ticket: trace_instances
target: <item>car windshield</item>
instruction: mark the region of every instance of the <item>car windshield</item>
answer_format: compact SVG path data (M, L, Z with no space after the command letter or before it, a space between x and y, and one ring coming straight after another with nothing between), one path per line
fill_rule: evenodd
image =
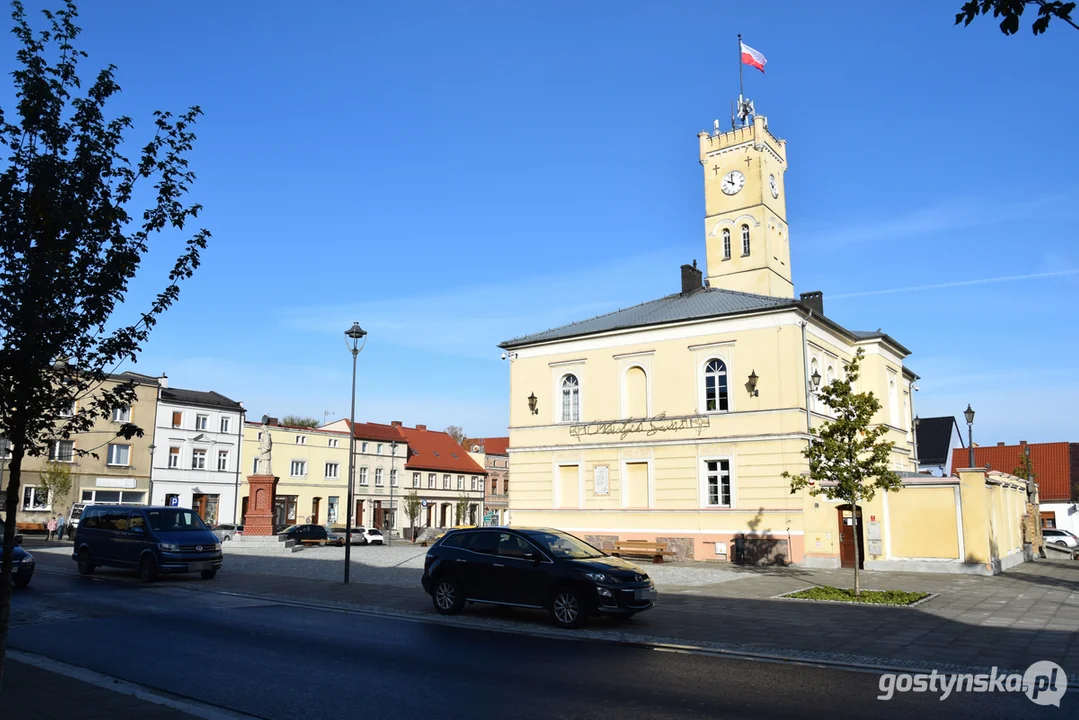
M205 531L207 527L197 513L188 509L162 509L160 510L149 510L148 515L151 529L156 532Z
M552 531L532 531L525 534L548 553L556 558L581 559L602 557L603 553L592 546L568 534Z

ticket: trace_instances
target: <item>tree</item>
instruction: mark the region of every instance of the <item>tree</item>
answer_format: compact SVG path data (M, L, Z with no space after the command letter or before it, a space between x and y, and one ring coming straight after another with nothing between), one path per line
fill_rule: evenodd
M78 76L78 62L87 55L75 48L77 8L72 0L56 11L44 11L46 30L32 30L20 1L12 2L13 33L17 43L15 70L11 72L17 104L10 114L0 107L0 434L11 441L0 591L0 684L10 616L12 562L23 458L45 454L49 441L89 430L96 419L107 417L113 408L135 402L134 384L130 381L104 383L124 361L134 361L160 316L177 301L181 283L197 270L210 233L201 228L182 240L176 237L202 208L184 200L195 177L186 160L195 139L192 129L201 112L196 105L180 115L155 111L153 136L139 151L135 164L121 153L133 121L125 116L106 118L105 105L119 90L113 65L100 70L84 92ZM176 258L163 289L140 310L129 310L141 301L126 296L151 240L165 232L162 242L177 242ZM126 439L142 435L142 428L125 422L116 433ZM135 207L135 193L149 201L146 207ZM97 447L79 447L79 455L96 454ZM64 412L78 399L78 413ZM120 308L128 309L132 316L113 315Z
M67 499L72 487L72 480L70 467L67 463L50 461L39 474L39 483L47 489L51 505L61 505L63 500Z
M417 520L421 514L422 502L416 490L412 489L406 494L404 500L404 507L406 514L409 519L410 526L413 530L412 535L412 541L414 544L416 537L415 529L417 526Z
M871 392L855 393L852 388L859 376L864 350L860 348L850 363L844 363L844 375L821 388L818 395L824 404L835 412L835 418L812 430L810 443L803 453L809 462L809 477L784 471L783 477L790 480L792 494L805 489L813 496L823 495L831 500L841 500L851 506L854 525L855 542L854 595L860 596L858 527L859 523L858 502L872 500L877 491L897 491L901 489L901 479L889 466L889 457L895 443L883 440L888 431L887 425L870 426L873 417L882 405Z
M1023 478L1029 481L1035 480L1037 476L1033 471L1033 467L1029 451L1029 447L1024 447L1023 451L1020 455L1020 459L1016 468L1012 471L1012 475Z
M317 428L321 425L317 419L309 417L297 415L287 415L280 421L282 425L287 426L310 428Z
M461 493L458 497L455 503L455 512L456 520L455 525L463 525L468 515L468 511L471 499L467 494Z
M467 438L461 426L455 425L451 425L445 428L444 432L450 436L454 441L463 447L463 443L467 440Z
M955 25L962 23L968 27L979 15L990 15L1002 18L999 26L1004 35L1014 35L1019 31L1020 19L1028 5L1038 7L1037 17L1032 24L1032 32L1036 35L1046 31L1052 19L1057 19L1079 30L1079 25L1073 20L1072 15L1076 7L1076 2L1063 2L1059 0L968 0L956 15Z

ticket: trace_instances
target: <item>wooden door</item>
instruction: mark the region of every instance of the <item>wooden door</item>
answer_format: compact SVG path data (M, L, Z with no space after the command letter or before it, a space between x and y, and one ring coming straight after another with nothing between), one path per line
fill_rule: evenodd
M364 527L364 520L363 513L364 501L361 499L357 499L355 503L354 526Z
M205 521L205 518L207 506L207 499L205 495L193 495L192 509Z
M321 525L319 517L320 513L320 504L321 498L315 497L312 502L312 515L311 520L312 524Z
M841 567L846 568L855 568L855 542L858 542L859 562L859 569L864 565L864 545L862 541L862 533L861 512L860 507L857 511L857 522L855 522L855 515L852 511L850 505L844 505L837 508L839 527L839 543Z
M433 504L429 504L426 510L426 527L432 527L434 511L435 508Z

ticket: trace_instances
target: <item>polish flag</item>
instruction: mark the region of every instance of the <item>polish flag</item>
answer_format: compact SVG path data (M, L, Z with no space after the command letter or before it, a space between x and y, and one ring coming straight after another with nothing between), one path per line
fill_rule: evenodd
M763 73L765 72L764 68L767 60L763 54L742 42L741 45L741 53L742 63L748 65L755 67Z

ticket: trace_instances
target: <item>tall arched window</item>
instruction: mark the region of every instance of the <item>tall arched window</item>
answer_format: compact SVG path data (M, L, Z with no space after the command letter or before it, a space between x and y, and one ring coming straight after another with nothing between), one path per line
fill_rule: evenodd
M731 244L730 229L724 228L722 232L723 248L723 259L727 260L731 258Z
M744 224L741 226L742 240L742 254L746 256L750 255L750 230L748 224Z
M716 357L706 363L705 374L705 403L706 411L727 411L729 406L728 401L727 372L724 362Z
M579 398L580 388L578 380L575 375L569 374L562 377L562 403L561 418L562 422L575 422L579 421L579 412L580 400Z

